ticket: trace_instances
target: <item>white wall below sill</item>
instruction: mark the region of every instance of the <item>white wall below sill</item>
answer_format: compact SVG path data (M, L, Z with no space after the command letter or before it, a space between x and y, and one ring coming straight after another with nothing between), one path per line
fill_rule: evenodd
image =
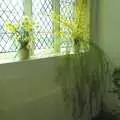
M57 83L56 85L56 77L59 66L62 62L62 56L55 56L57 57L52 57L40 59L21 61L23 62L16 62L4 64L0 64L0 120L72 120L71 113L69 109L65 110L64 106L64 102L62 97L61 88ZM88 104L85 109L85 112L82 119L80 120L88 120L89 116L89 109ZM84 90L85 94L88 93L88 89ZM67 70L66 73L67 75Z
M51 57L49 58L38 59L32 60L27 60L22 62L18 62L12 61L14 63L0 64L0 120L71 120L71 115L64 111L64 103L62 98L61 89L55 82L56 74L58 68L59 60L60 62L60 57Z
M55 81L58 69L60 64L62 63L61 56L59 57L51 57L42 59L30 60L21 62L17 62L5 64L0 64L0 120L72 120L70 109L65 109L64 102L62 97L61 88ZM85 114L81 120L88 120L89 115L88 117L89 112L88 107L86 105ZM66 73L67 75L67 70Z

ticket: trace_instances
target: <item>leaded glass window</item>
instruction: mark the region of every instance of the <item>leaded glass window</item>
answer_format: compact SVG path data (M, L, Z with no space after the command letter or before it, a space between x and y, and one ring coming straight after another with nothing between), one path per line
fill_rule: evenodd
M74 18L75 4L76 0L60 0L60 15L64 16L66 20L68 20L72 21ZM67 47L69 45L71 48L72 41L70 35L70 34L67 28L63 28L62 24L61 26L60 24L60 30L65 32L66 35L67 33L67 38L62 38L61 44L62 42L62 47L65 47L67 43Z
M60 47L64 48L66 45L66 41L67 43L69 38L70 45L71 47L71 37L69 33L68 29L62 27L60 23L56 28L56 26L51 18L50 14L51 14L52 11L55 11L61 15L72 21L75 17L74 15L75 10L75 6L76 0L0 0L0 53L4 53L15 52L18 50L18 45L12 37L11 39L11 34L7 32L6 31L4 28L4 23L7 21L11 21L15 23L19 22L19 21L24 14L24 13L29 15L38 22L39 26L34 32L36 37L35 46L35 51L37 51L43 49L49 49L54 48L56 38L54 32L57 31L64 31L66 34L67 32L67 38L62 38L60 42L61 42L61 46ZM29 6L28 4L29 2ZM68 46L68 43L67 44Z
M21 0L0 0L0 53L3 53L12 52L16 51L17 47L16 46L14 43L16 41L12 40L10 39L12 39L10 34L6 32L5 28L4 30L4 25L6 21L10 21L15 23L19 21L23 15L24 10L23 1Z
M39 25L39 27L35 32L35 33L37 37L37 41L35 45L35 48L38 49L45 49L52 48L53 46L53 36L52 32L53 28L52 20L51 19L50 14L52 11L52 0L32 0L32 14L34 19L38 21Z
M74 9L74 4L75 0L32 0L32 12L33 18L37 20L38 21L39 21L40 26L38 30L36 32L35 30L36 37L37 35L38 41L36 43L36 47L37 49L46 48L53 48L54 46L54 41L55 37L54 36L53 27L54 23L53 23L51 18L50 15L52 11L56 11L57 12L59 11L60 14L63 15L69 19L73 19L74 15L73 17L74 11L73 13Z

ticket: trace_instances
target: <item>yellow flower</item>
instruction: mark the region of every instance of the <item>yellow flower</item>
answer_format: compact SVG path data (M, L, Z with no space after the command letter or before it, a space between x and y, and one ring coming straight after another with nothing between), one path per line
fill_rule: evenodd
M22 27L26 30L25 31L31 32L35 27L38 27L38 24L34 22L36 21L34 21L27 16L26 16L24 17L23 18L21 23Z
M20 40L21 38L20 34L18 33L17 32L14 36L15 41L16 40Z
M30 23L27 27L28 32L29 31L32 31L33 27L32 23L31 25Z
M65 37L65 33L63 32L55 32L56 37L61 37L59 38Z
M12 36L15 40L18 40L23 42L26 41L32 42L31 41L35 40L35 38L33 34L33 28L35 28L35 22L27 16L24 16L21 20L21 21L16 24L14 24L10 22L6 22L5 27L6 31L7 29L8 31L13 33Z
M30 39L30 37L29 36L25 36L24 39L24 41L29 41Z
M10 22L6 22L5 25L5 29L9 31L10 32L15 32L16 30L16 29L15 25Z
M30 18L28 16L24 16L22 19L22 22L30 22Z

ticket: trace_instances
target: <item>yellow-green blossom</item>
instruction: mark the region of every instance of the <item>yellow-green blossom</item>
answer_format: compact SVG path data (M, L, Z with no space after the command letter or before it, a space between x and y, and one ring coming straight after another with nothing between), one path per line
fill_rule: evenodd
M5 29L10 32L11 32L14 39L19 41L21 43L25 42L23 41L28 41L29 42L35 40L34 37L35 39L33 32L36 27L35 21L34 21L27 16L25 16L20 20L21 21L16 24L11 22L6 22L5 25Z
M6 22L5 25L5 29L9 31L10 32L15 32L16 30L16 26L10 22Z
M88 7L84 2L84 0L81 0L77 5L75 11L76 15L75 13L75 19L71 20L69 20L64 16L57 14L59 13L53 12L52 13L52 17L53 21L57 24L60 24L62 27L63 30L64 28L68 30L69 30L69 31L71 34L71 38L75 39L76 38L83 38L81 39L86 40L90 39L89 26L89 16Z

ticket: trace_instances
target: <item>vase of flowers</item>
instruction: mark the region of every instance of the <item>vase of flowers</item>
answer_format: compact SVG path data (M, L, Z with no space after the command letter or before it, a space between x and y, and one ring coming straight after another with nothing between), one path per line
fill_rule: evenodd
M20 60L22 60L29 59L31 54L31 50L34 50L32 49L34 44L33 44L35 39L34 32L33 32L36 27L36 25L35 21L31 20L28 16L25 16L20 20L21 21L16 24L10 22L6 22L5 27L8 32L12 33L13 39L17 40L19 44L19 48L18 53Z
M64 38L68 40L72 40L72 43L71 41L73 48L73 50L72 50L75 54L81 52L81 51L85 51L89 49L90 34L89 31L90 33L89 26L90 26L89 24L90 20L89 22L89 16L87 0L81 0L77 2L75 9L75 14L74 19L69 19L65 16L59 14L53 11L52 14L52 18L56 24L57 24L61 25L60 34L63 36L58 36ZM67 9L71 9L71 7L67 7Z
M23 43L22 43L20 48L19 51L18 50L20 60L24 60L30 58L30 48L28 46L29 42L25 42Z

